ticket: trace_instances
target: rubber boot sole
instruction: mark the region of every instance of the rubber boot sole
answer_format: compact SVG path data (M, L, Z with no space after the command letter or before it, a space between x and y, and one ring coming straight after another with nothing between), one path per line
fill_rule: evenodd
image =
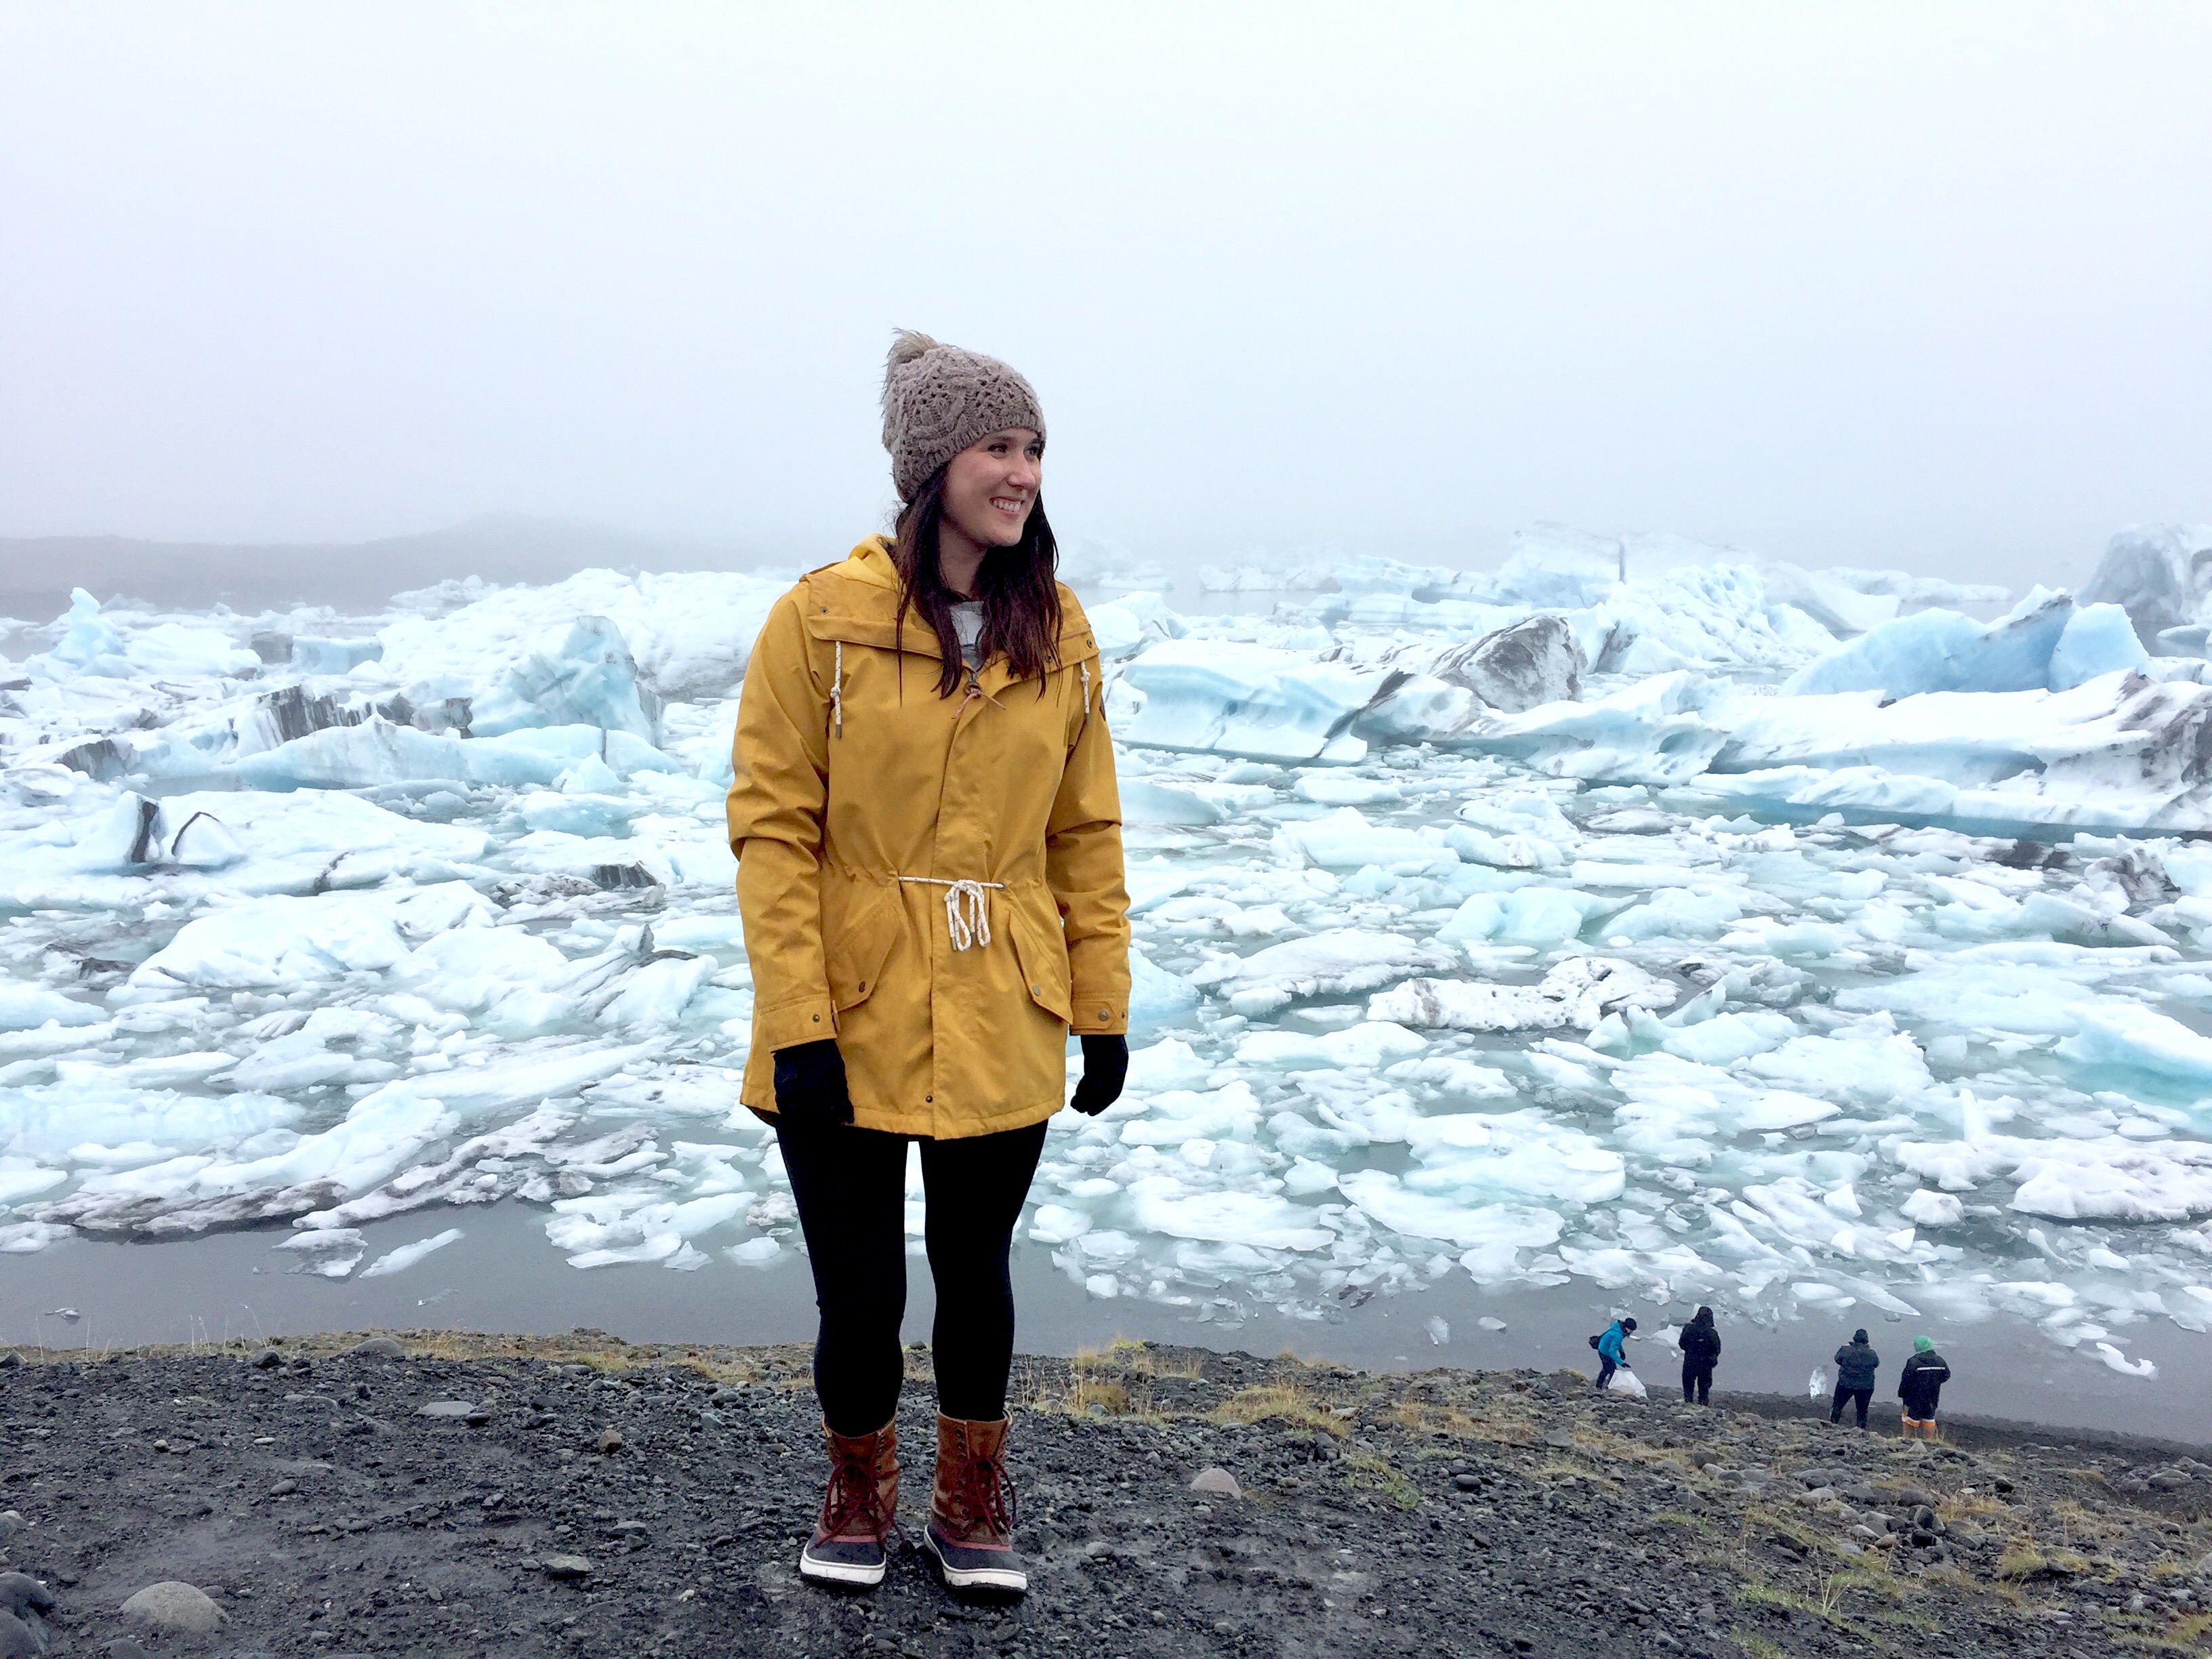
M1016 1567L959 1567L946 1560L932 1528L925 1527L921 1541L938 1577L947 1589L1009 1597L1025 1595L1029 1586L1026 1572Z
M797 1567L802 1578L822 1587L847 1589L873 1589L881 1583L887 1573L887 1559L867 1565L843 1563L814 1558L810 1547L803 1547Z

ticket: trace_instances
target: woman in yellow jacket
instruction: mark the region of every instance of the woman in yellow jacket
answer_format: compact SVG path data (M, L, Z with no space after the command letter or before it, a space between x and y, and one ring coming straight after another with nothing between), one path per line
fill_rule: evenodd
M892 538L871 538L778 600L753 650L742 692L727 817L756 1004L742 1101L773 1120L811 1255L821 1318L814 1366L831 1466L824 1502L799 1570L819 1583L878 1583L898 1498L895 1412L902 1379L906 1145L919 1141L927 1200L925 1243L939 1297L933 1334L939 1437L926 1548L948 1586L1020 1593L1027 1580L1012 1547L1005 1397L1014 1335L1008 1249L1053 1115L1064 1104L1066 1036L1080 1035L1085 1069L1072 1104L1094 1114L1119 1097L1127 1066L1128 929L1118 798L1096 645L1075 596L1055 580L1056 546L1038 497L1045 423L1029 383L1002 362L902 332L886 365L884 436L902 505Z

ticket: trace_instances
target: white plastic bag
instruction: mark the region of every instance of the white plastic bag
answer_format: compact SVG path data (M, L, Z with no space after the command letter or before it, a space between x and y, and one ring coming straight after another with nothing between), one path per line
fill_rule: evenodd
M1815 1367L1808 1380L1808 1399L1817 1400L1825 1396L1828 1391L1827 1376L1824 1369Z
M1623 1367L1615 1370L1607 1384L1608 1390L1623 1393L1638 1400L1648 1399L1648 1393L1644 1386L1632 1370Z

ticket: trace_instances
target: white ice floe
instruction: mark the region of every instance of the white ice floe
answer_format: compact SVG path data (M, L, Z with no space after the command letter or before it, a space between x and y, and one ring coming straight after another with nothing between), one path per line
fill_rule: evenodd
M449 1228L430 1237L396 1248L379 1257L360 1271L358 1277L364 1279L404 1272L434 1252L460 1240L465 1235L459 1228Z
M2211 1322L2212 855L2181 836L2211 829L2209 530L2126 532L2082 594L2004 597L1887 572L1805 571L1670 539L1530 532L1501 569L1468 573L1364 558L1208 578L1267 616L1176 616L1159 572L1097 552L1117 598L1090 607L1121 763L1134 935L1128 1092L1101 1118L1055 1117L1018 1237L1091 1296L1147 1297L1228 1325L1260 1304L1317 1318L1462 1273L1486 1285L1588 1284L1765 1319L1845 1310L2020 1318L2081 1358L2141 1376L2124 1327L2154 1316L2195 1333ZM369 1222L502 1202L538 1206L551 1246L580 1268L795 1271L796 1214L774 1137L736 1102L753 1000L720 814L736 696L753 636L786 577L586 574L543 589L455 585L378 615L170 616L78 598L0 679L0 1253L289 1222L280 1260L331 1279L362 1274ZM369 1265L390 1273L457 1231L431 1233Z

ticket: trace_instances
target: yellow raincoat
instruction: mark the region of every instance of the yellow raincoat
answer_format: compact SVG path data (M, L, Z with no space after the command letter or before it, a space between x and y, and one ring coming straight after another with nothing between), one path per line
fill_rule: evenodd
M1078 601L1064 586L1057 665L1038 683L1011 681L1004 656L994 656L950 698L938 695L940 647L928 623L908 611L900 653L892 648L900 585L885 544L872 537L842 562L813 572L775 604L756 645L743 686L726 815L756 1001L742 1103L774 1111L773 1051L833 1035L840 1042L858 1127L950 1139L1034 1125L1064 1104L1066 1034L1125 1033L1130 984L1127 901L1117 788L1095 641Z

